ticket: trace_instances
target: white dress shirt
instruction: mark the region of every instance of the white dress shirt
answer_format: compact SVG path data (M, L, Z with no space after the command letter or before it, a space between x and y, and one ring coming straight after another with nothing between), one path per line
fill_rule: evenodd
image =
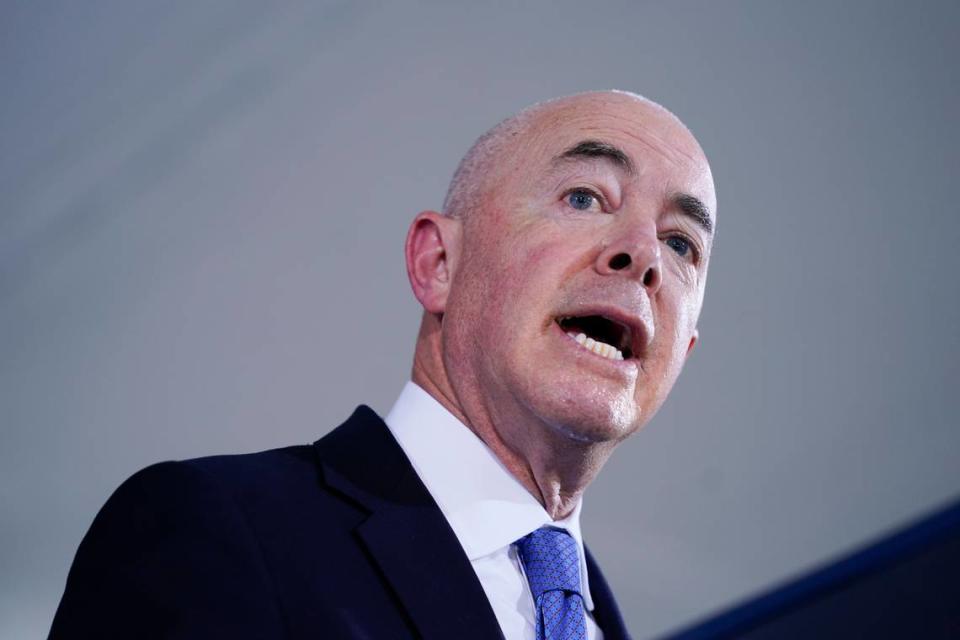
M580 561L581 591L587 613L587 635L590 640L602 640L603 636L592 617L593 604L589 589L587 571L579 522L580 502L566 519L554 521L540 504L500 462L493 452L468 428L418 385L408 381L385 421L449 523L476 573L507 640L535 640L535 604L515 548L512 543L545 524L566 529L577 543Z

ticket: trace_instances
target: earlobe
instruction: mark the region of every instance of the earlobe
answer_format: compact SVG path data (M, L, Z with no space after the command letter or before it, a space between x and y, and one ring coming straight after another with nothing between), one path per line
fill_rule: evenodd
M699 338L698 330L694 329L693 333L689 341L688 346L686 351L686 355L688 358L697 342Z
M452 274L451 251L455 245L459 221L433 211L423 211L413 221L408 232L405 245L405 254L408 277L415 296L427 312L438 314L444 312Z

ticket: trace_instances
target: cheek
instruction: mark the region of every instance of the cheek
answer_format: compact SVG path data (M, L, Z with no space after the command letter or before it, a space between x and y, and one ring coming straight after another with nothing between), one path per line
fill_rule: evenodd
M557 225L554 221L547 221L527 228L505 247L505 255L508 262L505 267L513 286L524 286L536 294L554 293L577 276L581 271L590 270L594 254L592 247L594 234L587 231L575 232Z
M500 350L522 324L520 320L524 314L529 296L526 274L530 269L527 262L511 258L503 245L486 252L477 252L466 261L455 285L459 332L475 346L478 354L491 354Z
M468 305L478 317L473 318L475 328L483 332L483 343L498 343L516 337L526 339L552 322L551 314L562 288L583 266L583 262L569 258L586 254L582 247L572 245L570 235L551 221L535 220L527 224L515 224L509 228L498 218L493 223L502 225L496 236L488 235L474 245L462 264L463 271L457 285L470 289Z
M511 234L510 238L497 247L487 260L487 277L496 284L497 291L518 293L526 291L528 295L542 292L549 279L556 279L550 286L554 288L562 284L562 276L557 267L564 253L560 242L544 236L541 229L527 229ZM538 237L536 242L530 242L531 236ZM522 299L515 302L522 303Z
M686 356L690 340L695 330L700 307L701 298L698 292L692 292L687 284L683 284L662 291L658 299L660 315L658 326L658 334L664 338L662 345L663 355L667 357L669 363L667 368L679 370Z
M672 250L666 249L671 252L664 261L664 270L668 272L667 276L677 283L680 288L687 289L692 289L698 287L698 273L696 267L689 262L673 254Z

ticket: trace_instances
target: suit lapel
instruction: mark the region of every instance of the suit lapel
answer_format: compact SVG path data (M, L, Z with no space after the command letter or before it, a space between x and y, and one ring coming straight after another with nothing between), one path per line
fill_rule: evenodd
M368 407L360 406L346 422L315 444L326 483L370 513L357 529L357 534L420 634L427 638L502 638L501 631L481 585L453 531L382 420Z
M594 619L603 632L605 640L629 640L630 636L611 590L590 551L584 546L591 594L594 604Z

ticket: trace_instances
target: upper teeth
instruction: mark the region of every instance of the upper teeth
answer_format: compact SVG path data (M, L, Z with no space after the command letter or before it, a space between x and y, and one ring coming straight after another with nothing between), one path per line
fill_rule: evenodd
M623 360L624 358L620 350L610 345L603 342L597 341L592 338L587 336L583 333L575 334L572 332L567 332L567 335L584 347L601 356L614 360Z

